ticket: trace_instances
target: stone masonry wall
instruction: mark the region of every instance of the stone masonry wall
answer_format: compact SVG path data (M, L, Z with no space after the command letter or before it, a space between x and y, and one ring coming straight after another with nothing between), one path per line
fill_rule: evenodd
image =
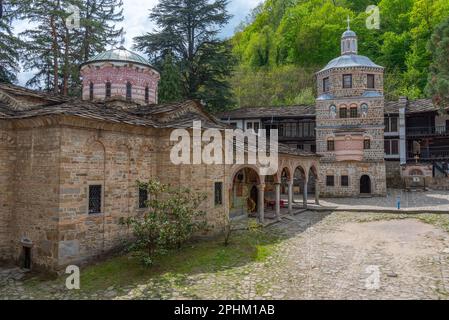
M56 127L39 127L41 128L21 129L16 131L16 151L14 181L14 203L10 229L12 244L12 255L14 260L20 263L23 258L23 245L32 242L31 254L32 267L51 268L56 264L58 258L57 251L58 235L57 231L58 217L59 156L60 142L60 130Z
M0 260L12 260L11 236L10 231L14 199L13 197L14 179L14 169L16 157L15 145L15 135L11 131L1 130L0 128Z
M371 194L378 196L386 196L386 186L385 181L386 177L385 166L383 162L378 163L366 162L336 162L334 163L320 163L320 194L324 197L347 197L361 194L360 193L360 180L363 175L369 175L371 182ZM326 186L326 175L334 175L334 186L332 187ZM349 176L349 186L347 187L341 186L341 175L345 175Z
M59 188L60 196L59 251L59 266L71 263L89 260L121 246L124 240L128 239L132 232L125 226L120 224L120 219L139 214L143 210L138 208L138 194L137 180L144 181L155 177L156 166L155 155L155 139L149 134L133 134L105 130L62 128L63 142L61 148L61 183ZM102 201L102 213L88 214L88 201L89 185L101 185L103 194Z

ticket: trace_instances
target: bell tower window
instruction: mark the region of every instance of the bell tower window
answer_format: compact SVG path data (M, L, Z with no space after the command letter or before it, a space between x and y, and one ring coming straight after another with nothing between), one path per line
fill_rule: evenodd
M376 88L375 87L375 79L374 74L368 74L367 77L367 88L372 89Z
M352 88L352 75L350 74L347 74L343 75L343 88Z
M329 77L327 77L323 79L323 91L324 93L329 92Z

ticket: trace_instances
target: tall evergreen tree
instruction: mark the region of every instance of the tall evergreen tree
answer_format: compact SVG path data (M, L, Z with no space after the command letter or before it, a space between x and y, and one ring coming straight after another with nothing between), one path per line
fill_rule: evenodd
M433 98L434 102L442 108L449 107L449 65L448 61L449 53L449 19L447 19L437 27L434 32L428 45L429 50L432 54L432 61L429 74L427 87L426 88L429 95Z
M174 60L172 54L168 52L165 57L161 67L161 78L159 82L158 91L158 102L163 103L178 101L182 100L182 86L179 67Z
M165 52L172 52L180 63L184 97L201 99L206 103L206 107L210 110L222 109L230 104L231 92L226 78L230 73L234 63L228 46L218 39L218 33L221 27L225 25L230 17L226 9L228 0L161 0L157 6L151 11L150 18L158 25L158 30L135 38L135 48L147 53L155 63L162 58Z
M23 18L29 20L34 27L24 31L21 35L27 42L22 59L25 69L36 70L34 76L28 81L27 85L34 86L44 90L66 95L75 94L79 91L80 84L78 66L93 55L106 49L107 45L115 45L119 37L122 33L122 29L116 29L115 23L123 19L122 0L23 0ZM72 13L68 8L75 7L79 9L79 26L69 27L66 22Z
M11 27L11 23L17 13L17 8L10 2L6 0L0 0L0 82L11 82L16 80L16 74L18 70L18 65L20 41L13 33Z

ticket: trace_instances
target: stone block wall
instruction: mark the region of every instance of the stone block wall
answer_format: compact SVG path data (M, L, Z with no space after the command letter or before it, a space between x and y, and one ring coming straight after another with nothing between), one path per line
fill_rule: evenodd
M402 180L401 169L400 161L385 161L386 171L386 179L387 187L390 188L402 188L404 185Z
M10 232L12 214L14 203L14 170L16 158L16 146L15 135L13 132L0 129L0 260L12 260L12 240Z
M51 269L56 263L58 259L58 226L59 216L58 205L60 130L56 127L40 127L16 130L16 149L14 177L14 204L10 227L12 258L20 264L23 259L23 247L31 244L31 256L33 268L40 268Z
M386 196L386 177L385 166L383 162L338 162L330 163L322 162L320 165L320 182L320 194L324 197L345 197L356 196L360 194L360 180L363 175L367 175L370 177L371 185L371 194L378 196ZM334 175L334 187L326 186L326 175ZM349 186L341 186L341 176L348 175L349 177Z
M104 130L67 128L62 128L61 165L60 163L61 179L59 189L60 195L59 254L58 265L64 265L69 263L89 260L121 246L131 235L131 230L120 223L121 218L126 218L141 213L142 209L138 208L138 196L139 192L136 181L145 181L155 177L156 168L155 153L155 139L151 135L151 130L137 134L130 134L126 132ZM88 194L90 185L102 185L102 208L101 213L88 213Z

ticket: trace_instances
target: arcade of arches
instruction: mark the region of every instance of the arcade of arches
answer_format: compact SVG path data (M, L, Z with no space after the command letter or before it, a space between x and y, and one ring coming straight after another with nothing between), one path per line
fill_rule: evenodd
M257 217L261 223L265 223L265 218L280 219L281 212L287 212L292 215L294 212L295 199L302 199L302 208L306 209L308 205L307 201L311 195L314 197L315 204L319 204L318 164L318 160L301 160L296 159L293 161L281 162L276 174L267 176L259 174L257 166L242 166L234 168L232 178L232 185L229 189L230 195L230 206L229 213L231 218L248 215L248 216Z

